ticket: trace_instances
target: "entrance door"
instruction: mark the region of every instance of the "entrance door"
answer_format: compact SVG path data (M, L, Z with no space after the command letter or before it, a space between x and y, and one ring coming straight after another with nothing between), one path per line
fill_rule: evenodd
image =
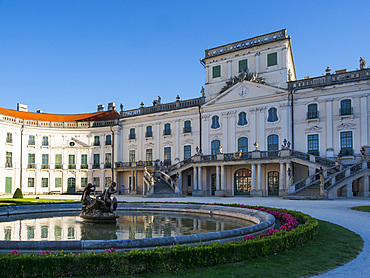
M72 194L76 193L76 185L75 178L71 177L72 178L68 178L67 183L67 193L71 193Z
M279 193L279 172L277 171L271 171L269 172L268 173L268 195L278 195Z
M10 177L6 177L5 180L5 193L10 193L8 194L12 193L12 178Z
M234 175L234 193L235 195L244 194L250 194L251 188L251 171L248 169L240 169L236 171Z
M216 174L214 173L212 174L211 175L211 195L215 195L216 187Z

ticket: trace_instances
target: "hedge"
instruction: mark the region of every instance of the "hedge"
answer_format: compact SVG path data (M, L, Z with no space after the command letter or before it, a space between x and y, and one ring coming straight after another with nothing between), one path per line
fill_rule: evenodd
M62 252L42 255L31 254L21 255L0 255L0 261L1 277L47 277L118 275L136 274L146 272L167 272L213 266L219 264L231 263L243 261L253 258L265 256L279 252L299 246L312 239L318 233L318 221L310 216L299 212L280 209L273 209L291 214L301 223L296 229L289 231L280 231L268 237L258 237L252 240L233 242L222 244L215 243L207 245L201 244L194 246L174 246L170 248L159 248L143 250L134 250L127 252L119 252L66 254ZM228 206L242 206L236 204Z

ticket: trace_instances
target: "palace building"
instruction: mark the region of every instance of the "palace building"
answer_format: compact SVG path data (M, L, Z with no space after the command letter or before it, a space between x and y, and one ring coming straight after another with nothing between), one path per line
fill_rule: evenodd
M369 150L370 127L369 116L370 71L361 57L360 69L352 71L342 70L331 71L328 67L322 76L297 80L290 38L285 29L276 32L205 50L205 57L200 60L205 70L205 83L198 98L183 100L178 96L172 103L162 103L159 97L147 108L143 103L136 109L115 111L115 103L110 103L107 110L100 104L97 112L89 114L63 115L27 112L27 105L18 104L17 110L0 108L0 160L0 194L13 193L19 186L24 194L80 193L88 183L94 183L100 192L114 180L121 194L136 194L152 196L232 196L242 194L254 196L287 195L335 198L358 196L369 197L369 177L370 173Z

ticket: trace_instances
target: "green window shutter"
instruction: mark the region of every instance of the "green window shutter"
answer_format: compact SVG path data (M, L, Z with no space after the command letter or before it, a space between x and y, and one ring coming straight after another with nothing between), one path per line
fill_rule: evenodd
M275 53L271 53L267 55L267 65L268 67L271 66L277 65L277 52L273 52Z
M248 60L246 59L242 60L240 60L239 63L239 73L244 71L247 72L248 70Z
M61 188L62 186L62 178L55 178L55 188Z
M212 69L212 77L214 78L221 77L221 65L217 65L216 67L215 65Z

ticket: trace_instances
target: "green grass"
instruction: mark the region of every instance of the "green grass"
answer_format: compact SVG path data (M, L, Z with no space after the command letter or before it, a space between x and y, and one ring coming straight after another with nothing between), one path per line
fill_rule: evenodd
M66 203L79 202L79 201L67 199L46 199L39 198L41 199L31 198L0 198L0 206L13 205L28 205L41 204L54 203Z
M357 206L355 207L351 207L352 210L362 211L366 212L370 212L370 206Z
M191 270L184 272L156 274L158 273L147 273L139 275L133 275L128 277L150 278L155 277L179 277L183 278L190 277L208 277L212 278L227 277L272 277L276 278L295 277L303 277L316 275L342 265L355 258L363 248L363 240L359 235L349 230L338 225L323 221L319 221L319 233L315 238L303 246L274 255L266 257L253 259L245 262L232 264L223 265L202 269Z

